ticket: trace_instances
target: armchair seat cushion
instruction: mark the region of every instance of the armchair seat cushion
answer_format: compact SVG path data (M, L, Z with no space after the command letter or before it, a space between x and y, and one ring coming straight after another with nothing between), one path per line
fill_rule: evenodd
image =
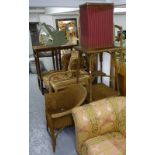
M64 71L56 72L52 72L43 76L43 80L45 84L46 87L48 88L52 87L53 90L56 91L63 89L73 84L76 84L77 80L76 75L76 70L72 70L68 71ZM87 72L82 70L80 70L79 82L83 85L88 85L89 76Z
M110 132L112 133L103 134L105 135L95 137L88 140L83 144L82 149L82 155L125 155L126 149L126 141L122 134L118 132Z

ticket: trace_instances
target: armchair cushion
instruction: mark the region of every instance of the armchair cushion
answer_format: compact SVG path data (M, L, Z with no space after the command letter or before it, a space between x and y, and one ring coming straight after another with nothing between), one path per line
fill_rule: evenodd
M111 132L113 133L109 133L102 135L104 136L98 136L93 138L86 141L82 147L82 155L102 155L100 154L109 155L123 155L125 154L126 146L126 141L124 137L118 132Z

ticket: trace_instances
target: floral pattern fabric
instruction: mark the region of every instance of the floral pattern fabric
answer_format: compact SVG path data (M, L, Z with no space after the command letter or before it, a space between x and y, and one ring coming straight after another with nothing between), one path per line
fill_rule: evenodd
M102 135L104 136L98 136L94 138L92 138L86 141L82 147L82 155L125 155L126 145L126 141L124 137L118 132L111 132L113 133L109 133Z
M66 87L72 84L75 84L77 81L76 75L76 71L75 70L71 70L69 71L62 71L49 74L48 74L44 76L43 75L43 80L46 86L49 88L51 87L55 91L57 91ZM87 86L89 81L89 76L87 72L82 70L80 70L79 82L82 84Z
M82 147L86 141L92 138L102 135L107 134L105 133L120 132L125 138L125 134L126 124L125 126L126 118L126 110L125 112L126 106L125 101L125 97L109 97L111 98L107 98L93 102L87 105L73 109L72 113L75 124L77 150L80 155Z

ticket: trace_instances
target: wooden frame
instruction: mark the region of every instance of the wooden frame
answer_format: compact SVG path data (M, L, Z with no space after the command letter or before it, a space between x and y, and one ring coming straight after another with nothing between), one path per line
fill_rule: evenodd
M65 31L66 33L67 40L71 42L69 43L75 44L75 45L79 44L78 38L78 34L77 19L75 18L65 18L63 19L57 19L55 20L56 24L56 26L57 30L61 31Z
M93 96L92 92L93 86L92 79L95 77L99 77L97 76L103 77L101 76L110 77L110 84L111 90L111 94L114 94L116 89L116 84L114 83L116 83L115 79L116 77L114 67L115 69L115 53L117 52L121 53L121 52L126 49L124 49L121 47L114 47L116 46L109 48L98 49L94 49L88 50L83 48L79 46L75 47L75 48L78 52L79 50L79 52L81 56L83 52L84 54L85 52L88 63L88 69L90 81L89 82L89 102L92 102L93 100ZM105 51L106 52L110 54L111 56L110 75L106 75L103 71L102 73L102 67L101 67L101 71L93 71L92 66L93 68L92 60L95 55L99 55L99 61L100 65L102 64L103 58L102 60L102 55ZM77 80L79 77L79 73L77 73ZM79 72L79 68L78 66L77 72ZM102 83L102 80L101 81ZM118 93L119 95L119 92Z

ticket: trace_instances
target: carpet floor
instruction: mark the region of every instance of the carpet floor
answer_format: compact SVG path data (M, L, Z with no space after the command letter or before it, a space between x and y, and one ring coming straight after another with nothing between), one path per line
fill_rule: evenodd
M44 98L44 97L41 93L38 87L37 78L36 74L29 74L29 155L77 155L75 147L75 132L74 127L70 127L66 128L58 135L57 140L56 151L54 154L52 148L51 138L48 132L47 132L45 115Z

